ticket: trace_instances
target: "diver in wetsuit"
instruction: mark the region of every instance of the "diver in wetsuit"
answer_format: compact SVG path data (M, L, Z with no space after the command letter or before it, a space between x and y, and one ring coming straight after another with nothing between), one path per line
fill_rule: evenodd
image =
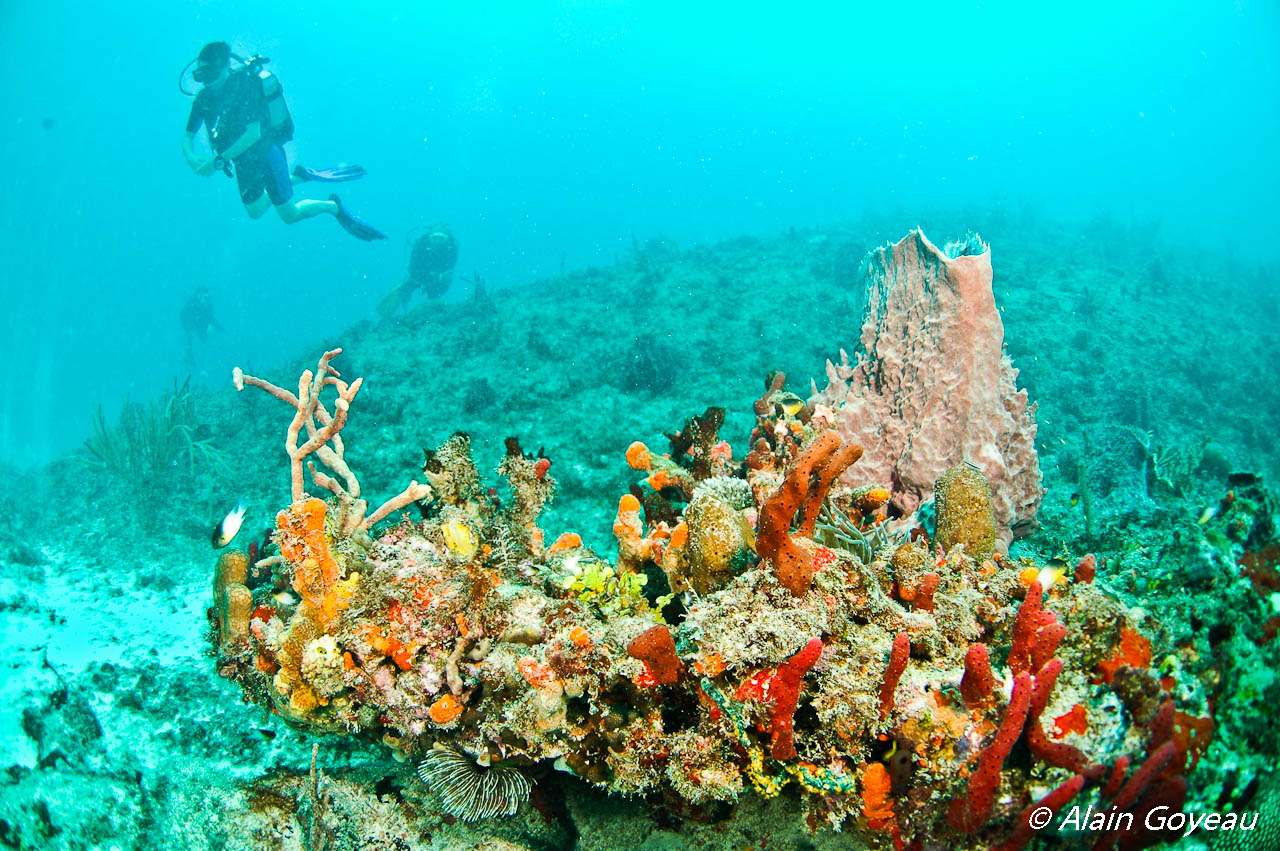
M308 181L339 182L363 176L364 170L357 166L319 171L296 167L291 174L282 145L292 138L293 127L278 80L263 68L267 60L258 56L245 62L233 55L227 42L210 42L199 53L192 76L203 87L196 93L183 138L182 150L191 169L202 177L220 169L230 176L233 166L242 202L250 218L260 218L271 205L288 225L321 214L333 215L344 229L361 240L385 239L385 235L345 210L337 195L331 195L328 201L292 199L294 182ZM206 129L214 155L206 158L195 150L195 136L202 126ZM240 63L233 67L232 58Z
M214 314L212 297L207 287L201 285L186 301L180 311L180 324L184 333L185 349L185 362L188 368L194 367L195 363L193 347L197 339L202 343L207 340L209 332L213 330L223 330Z
M415 292L422 291L428 298L435 298L444 294L450 287L458 252L457 242L446 224L437 224L422 229L412 236L413 246L411 251L407 279L383 299L378 308L379 314L385 319L407 306Z

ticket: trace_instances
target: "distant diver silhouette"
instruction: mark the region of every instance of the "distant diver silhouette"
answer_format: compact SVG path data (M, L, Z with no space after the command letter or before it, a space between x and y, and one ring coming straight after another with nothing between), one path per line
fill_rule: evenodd
M412 243L407 279L383 299L378 308L379 314L384 318L394 315L408 305L415 293L420 291L429 298L436 298L447 292L451 284L458 253L458 245L447 224L440 223L412 231L406 239Z
M194 291L184 304L180 312L180 323L184 334L185 362L188 367L194 366L194 357L193 344L196 339L203 343L207 340L209 332L213 330L223 330L214 314L212 297L207 287L201 286Z

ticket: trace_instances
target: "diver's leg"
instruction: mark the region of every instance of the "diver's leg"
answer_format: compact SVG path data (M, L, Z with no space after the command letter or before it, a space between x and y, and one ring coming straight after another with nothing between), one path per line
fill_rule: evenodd
M280 146L274 145L267 150L265 157L266 164L265 189L281 220L289 225L321 214L338 215L339 205L331 201L305 200L293 201L293 178L289 171L285 154Z
M265 193L266 176L264 164L258 159L253 157L244 157L237 162L235 172L240 198L248 216L252 219L257 219L265 214L270 205L270 201Z
M338 206L335 202L305 199L297 201L289 200L274 206L282 221L288 224L292 224L317 215L328 214L336 216L338 212Z
M251 219L258 219L264 215L271 205L268 197L264 193L252 201L244 204L245 210Z

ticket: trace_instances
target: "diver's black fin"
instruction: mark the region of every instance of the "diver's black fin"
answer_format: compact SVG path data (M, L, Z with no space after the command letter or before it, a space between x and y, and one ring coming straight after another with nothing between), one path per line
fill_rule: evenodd
M337 220L341 227L356 238L366 241L372 241L386 238L385 234L345 210L337 194L331 194L328 199L338 205Z
M358 179L365 176L367 172L361 165L345 165L327 169L311 169L297 164L293 170L293 176L300 181L307 181L332 183L345 182Z
M382 319L387 319L397 314L409 300L406 290L407 284L402 284L387 294L379 303L377 311Z

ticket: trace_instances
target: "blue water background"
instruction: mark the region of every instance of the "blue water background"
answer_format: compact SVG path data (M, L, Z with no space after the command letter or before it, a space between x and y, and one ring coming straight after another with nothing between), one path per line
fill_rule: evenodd
M0 284L4 316L0 347L0 462L28 467L80 444L99 401L114 411L125 394L148 399L186 373L178 311L197 285L212 289L225 330L198 352L194 381L226 382L232 363L259 368L305 352L360 318L405 274L405 234L416 225L446 219L462 243L458 271L501 287L613 260L640 240L661 234L682 246L742 234L764 235L888 212L910 224L938 211L971 210L978 230L985 212L1034 210L1060 220L1112 219L1157 228L1164 241L1257 263L1275 260L1280 186L1280 9L1274 2L1122 3L702 4L617 3L379 4L223 2L81 3L22 1L0 6L0 161L5 169L0 197ZM271 56L297 122L296 156L313 167L358 161L370 177L342 189L349 205L392 236L382 244L357 243L327 219L286 227L274 217L247 221L230 180L194 177L178 150L189 101L176 90L179 69L213 38Z

